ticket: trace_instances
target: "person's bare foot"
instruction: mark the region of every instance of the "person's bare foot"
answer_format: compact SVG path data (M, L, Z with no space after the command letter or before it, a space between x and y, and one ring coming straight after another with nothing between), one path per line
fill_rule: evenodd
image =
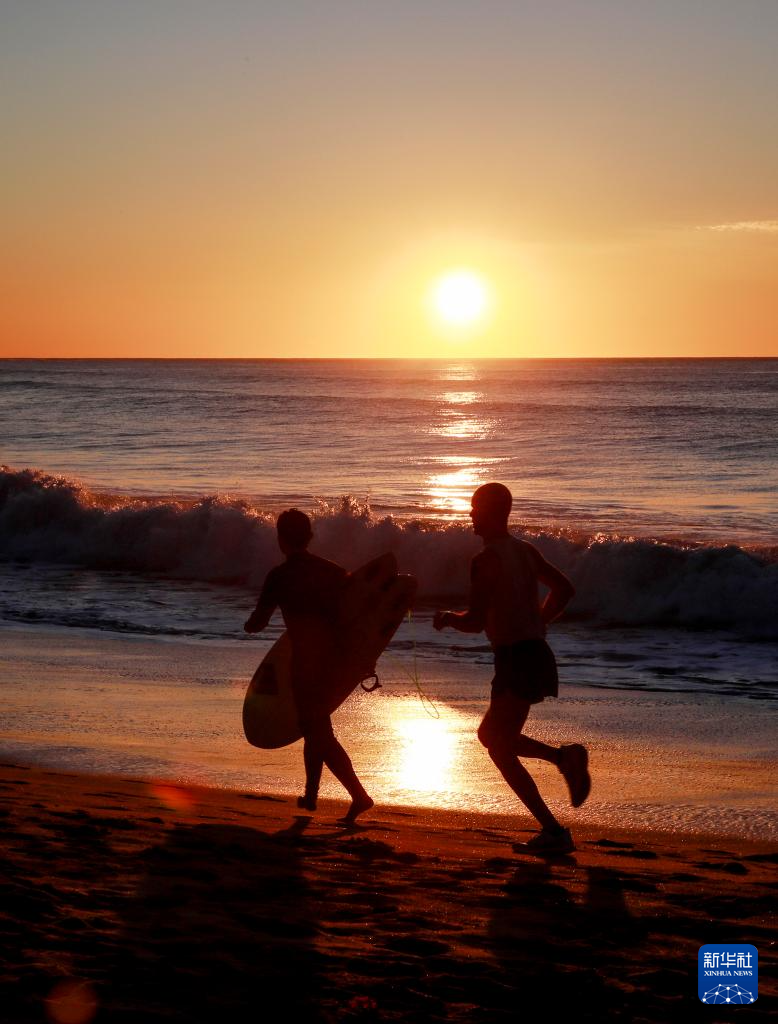
M374 806L374 801L369 796L365 795L364 797L354 799L347 813L342 817L338 819L338 823L348 824L352 824L359 815L370 809Z
M307 795L297 797L297 804L298 808L305 809L312 812L317 809L317 802L316 797Z

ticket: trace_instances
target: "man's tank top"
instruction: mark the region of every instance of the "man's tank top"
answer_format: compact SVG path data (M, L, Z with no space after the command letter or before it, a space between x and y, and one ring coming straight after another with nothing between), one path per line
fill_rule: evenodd
M541 616L536 563L532 546L512 536L505 536L486 545L484 549L497 555L499 560L489 559L497 571L489 573L491 597L487 614L485 631L493 647L508 645L530 638L545 638L546 629Z

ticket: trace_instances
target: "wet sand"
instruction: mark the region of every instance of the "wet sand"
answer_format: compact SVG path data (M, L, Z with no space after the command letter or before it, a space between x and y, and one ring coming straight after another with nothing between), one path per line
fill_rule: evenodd
M248 746L240 723L247 683L269 643L196 643L45 628L0 628L0 759L40 765L55 770L165 778L175 783L290 795L298 793L302 775L301 743L270 752ZM563 684L559 698L533 707L528 733L552 745L582 741L589 748L593 779L592 795L583 807L571 813L565 785L555 766L535 761L530 768L553 812L574 828L647 828L668 833L695 832L778 841L775 789L778 704L725 694L649 693ZM357 690L334 716L334 725L368 791L382 804L513 814L516 801L475 736L487 704L491 666L426 659L419 666L425 691L436 703L423 702L394 655L379 662L383 688L370 695ZM322 780L324 796L338 798L343 791L327 771Z
M289 797L95 775L78 775L10 764L0 767L0 826L4 867L0 908L4 1021L257 1021L282 1015L303 1021L429 1021L506 1022L565 1012L580 1020L728 1020L733 1012L703 1007L697 996L697 951L704 942L753 942L760 954L760 999L746 1011L750 1020L767 1020L778 992L772 909L776 898L775 845L733 838L577 827L578 851L565 857L542 860L512 848L529 835L524 818L411 808L374 809L352 830L334 823L346 804L323 801L314 817L301 813Z

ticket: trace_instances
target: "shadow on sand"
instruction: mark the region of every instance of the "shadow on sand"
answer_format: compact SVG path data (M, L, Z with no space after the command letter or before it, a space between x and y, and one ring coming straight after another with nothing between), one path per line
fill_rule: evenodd
M177 825L162 844L150 847L140 855L144 872L139 886L120 912L122 931L116 946L111 975L101 994L98 1021L208 1021L235 1022L283 1019L318 1022L320 954L315 951L316 902L303 875L295 841L308 821L302 818L289 829L273 835L240 825Z
M623 889L630 882L618 872L602 867L577 868L585 881L582 899L576 899L568 886L555 879L557 870L577 867L572 856L548 861L537 859L522 863L504 885L505 899L496 906L488 930L487 941L510 982L514 1010L523 1014L547 1014L550 1007L577 1020L615 1019L626 1010L628 1002L615 965L619 962L634 964L635 947L646 940L646 925L629 914Z

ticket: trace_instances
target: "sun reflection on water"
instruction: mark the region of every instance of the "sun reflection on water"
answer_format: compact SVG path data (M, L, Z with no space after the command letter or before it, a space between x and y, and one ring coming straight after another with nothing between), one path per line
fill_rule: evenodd
M485 418L474 416L469 416L457 410L444 410L441 414L442 421L432 426L430 430L431 434L454 439L482 439L491 432L491 421Z
M456 734L448 729L444 719L434 719L414 711L413 716L399 718L392 724L399 743L399 755L394 781L395 785L408 793L432 793L453 789L453 770L458 740Z
M444 472L433 474L428 479L428 492L435 506L452 513L466 514L470 508L470 500L473 490L483 482L483 466L479 459L462 457L466 463L458 468L450 468Z
M471 404L483 398L483 393L472 390L467 391L445 391L439 397L440 400L447 403L457 405L462 405Z
M449 450L444 454L432 456L433 469L426 481L429 507L448 517L464 518L469 511L472 492L494 474L489 468L505 460L498 457L486 458L473 451L474 443L493 435L497 425L494 417L483 413L478 405L484 401L484 393L478 389L479 377L478 367L471 363L452 363L441 369L438 375L440 381L466 385L458 389L444 388L437 396L438 404L435 417L428 428L429 434L438 438Z
M438 409L437 417L429 432L445 437L458 438L467 438L484 437L491 433L493 422L491 418L477 415L469 408L485 398L483 392L473 389L466 390L445 390L439 396L440 405ZM470 382L476 379L473 375L464 376L468 372L464 368L454 367L451 372L464 374L451 379Z
M447 365L441 368L436 377L442 381L473 381L478 379L478 372L477 368L473 363L461 362L455 362Z

